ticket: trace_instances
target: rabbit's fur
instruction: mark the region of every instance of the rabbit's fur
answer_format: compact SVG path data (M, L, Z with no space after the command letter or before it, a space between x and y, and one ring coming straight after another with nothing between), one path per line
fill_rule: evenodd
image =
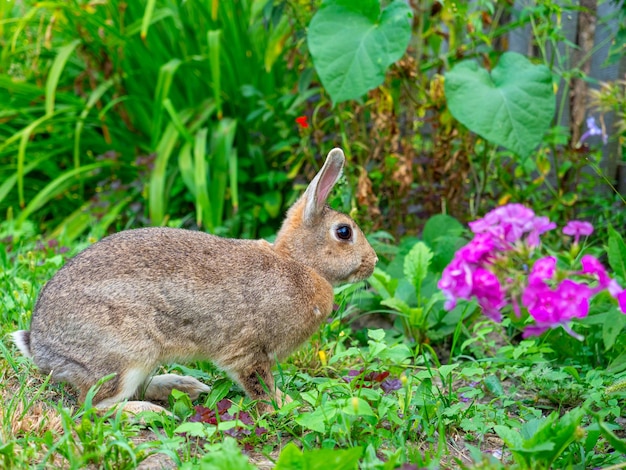
M284 358L311 336L333 310L333 285L366 279L373 272L377 256L352 218L328 208L326 201L343 168L344 158L341 149L333 149L322 168L300 198L290 209L273 245L263 240L224 239L201 232L167 228L147 228L123 231L102 239L67 262L42 289L33 313L30 331L17 331L12 335L22 353L33 358L36 365L55 380L69 382L79 390L81 402L90 388L106 375L116 373L115 377L102 385L94 399L99 407L108 407L135 396L150 400L166 400L173 387L187 392L194 398L209 388L194 378L168 374L150 377L158 366L173 361L210 360L230 374L252 399L259 400L263 411L268 410L270 400L281 401L270 369L274 360ZM131 409L154 409L149 402L128 402ZM344 241L347 228L351 238Z

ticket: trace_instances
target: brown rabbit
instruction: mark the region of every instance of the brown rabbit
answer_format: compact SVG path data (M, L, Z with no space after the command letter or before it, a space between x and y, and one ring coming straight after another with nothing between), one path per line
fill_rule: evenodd
M275 389L271 366L274 360L284 358L311 336L333 310L333 285L367 279L373 271L377 258L362 232L351 218L328 207L326 201L342 170L345 159L341 149L332 149L321 170L289 211L273 245L263 240L226 239L200 232L168 228L147 228L124 231L104 238L68 261L42 289L33 313L30 331L20 330L12 335L23 355L32 357L36 365L55 380L69 382L78 390L82 402L89 389L104 376L115 373L115 377L102 385L94 400L99 408L111 407L117 403L138 396L148 400L166 400L173 388L187 392L193 399L210 388L194 378L170 374L151 376L159 365L174 361L210 360L230 374L252 399L259 400L262 412L271 409L270 401L274 398L280 407L280 392ZM129 411L163 409L146 401L130 401L124 407Z

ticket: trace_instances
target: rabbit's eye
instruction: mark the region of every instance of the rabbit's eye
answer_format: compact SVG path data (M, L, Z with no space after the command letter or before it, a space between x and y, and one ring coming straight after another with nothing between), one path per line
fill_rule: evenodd
M350 226L346 225L342 225L336 228L336 234L339 239L344 240L350 240L352 237L352 230Z

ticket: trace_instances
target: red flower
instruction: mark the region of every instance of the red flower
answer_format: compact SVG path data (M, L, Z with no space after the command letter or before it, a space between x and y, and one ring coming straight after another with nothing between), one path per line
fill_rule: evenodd
M307 116L303 115L296 118L295 121L301 128L308 128L309 126L307 119L308 120Z

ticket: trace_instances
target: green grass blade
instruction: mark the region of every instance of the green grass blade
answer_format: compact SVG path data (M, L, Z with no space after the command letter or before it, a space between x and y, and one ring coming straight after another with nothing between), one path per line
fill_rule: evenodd
M264 64L266 72L270 73L275 62L282 54L286 43L292 33L290 21L287 16L283 16L278 24L272 28L272 31L268 39L267 45L265 49Z
M17 162L17 167L18 199L20 207L23 208L25 204L24 191L25 162L26 148L32 133L38 125L52 117L52 115L44 115L30 124L24 129L18 133L16 133L20 138L18 149Z
M222 115L221 82L221 73L220 54L221 46L220 42L221 34L221 30L212 30L207 33L208 44L209 48L209 60L211 72L213 95L217 109L218 119L222 119L223 113Z
M213 223L213 216L210 196L207 184L207 164L206 166L207 153L206 149L208 132L208 128L202 128L195 134L194 149L194 166L196 205L196 213L198 226L205 225L210 232L214 232L215 227Z
M239 209L238 186L238 158L237 149L234 147L230 153L229 160L230 191L231 201L233 209L233 213L237 213Z
M80 140L85 120L94 105L101 99L105 92L113 86L114 80L110 79L96 87L90 95L84 108L80 115L75 127L75 133L73 157L74 165L75 168L80 167Z
M49 201L63 192L70 186L75 183L75 178L82 173L86 173L111 165L111 161L102 161L67 171L52 181L41 190L29 203L20 214L16 221L18 227L26 221L30 215L45 205Z
M233 151L233 144L236 128L236 121L231 119L222 119L218 124L213 133L213 149L211 163L211 179L210 198L212 203L213 221L213 225L216 227L222 224L224 214L225 198L226 191L229 175L229 167L230 155Z
M47 237L48 240L55 239L62 239L64 243L70 243L76 239L90 227L94 220L94 218L89 210L91 205L90 203L86 203L63 219L51 233Z
M193 138L185 126L181 119L179 115L174 108L172 103L170 99L166 98L163 102L163 107L167 112L170 118L172 123L176 128L186 142L191 144L193 142Z
M140 35L141 39L145 41L147 34L148 29L151 22L152 17L156 3L156 0L148 0L147 2L145 11L142 19L141 26L141 30Z
M154 167L151 173L149 185L149 212L150 220L152 225L163 225L165 221L165 214L167 203L167 195L165 190L166 184L167 170L169 159L179 138L179 133L176 127L170 122L163 134L156 150L157 156L155 160Z
M153 104L153 117L151 133L151 149L155 148L161 134L161 130L163 119L164 102L168 96L175 73L182 62L178 59L173 59L160 67Z
M11 191L16 184L18 180L18 172L16 172L11 175L7 177L0 187L0 204L4 200ZM22 178L31 171L38 166L42 162L49 158L47 155L36 160L31 162L22 168Z
M80 42L80 40L76 39L70 43L59 48L58 53L50 69L46 83L45 90L46 94L45 105L46 114L49 115L53 114L54 110L55 97L57 88L61 74L71 54Z
M118 203L108 209L105 215L97 224L92 232L93 234L94 230L97 238L100 238L106 234L110 225L114 223L118 218L119 215L126 206L131 203L133 199L130 196L123 199Z
M194 175L194 165L191 153L191 144L187 142L183 146L180 151L178 157L179 170L184 183L191 193L195 196L196 192L195 180Z

